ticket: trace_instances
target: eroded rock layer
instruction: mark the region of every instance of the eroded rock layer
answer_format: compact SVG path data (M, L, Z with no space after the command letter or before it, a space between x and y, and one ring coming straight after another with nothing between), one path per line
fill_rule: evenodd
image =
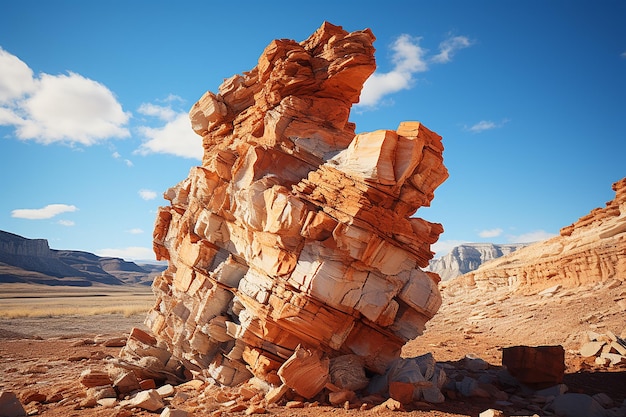
M460 282L466 285L487 288L508 286L522 292L534 292L554 286L573 287L612 280L622 281L626 280L626 177L613 184L613 189L616 193L615 198L602 208L597 208L571 225L561 229L559 236L529 246L485 264L478 269L458 278Z
M375 70L373 34L368 30L349 33L326 22L310 38L300 43L290 40L274 40L263 52L254 69L224 81L217 93L207 92L189 111L193 129L202 137L204 152L202 166L192 168L187 178L164 193L171 205L159 208L154 233L154 249L158 259L168 260L168 268L152 285L158 300L145 321L158 339L189 368L228 386L255 376L276 385L289 379L289 369L313 369L304 378L315 387L297 387L309 393L324 385L329 360L344 355L358 356L368 370L381 374L397 356L405 342L421 334L427 321L435 314L441 303L436 274L423 272L433 254L429 249L443 230L441 225L411 217L419 207L429 205L435 189L449 176L443 164L441 137L416 122L402 122L396 131L384 130L355 135L355 126L348 121L351 106L357 102L364 82Z

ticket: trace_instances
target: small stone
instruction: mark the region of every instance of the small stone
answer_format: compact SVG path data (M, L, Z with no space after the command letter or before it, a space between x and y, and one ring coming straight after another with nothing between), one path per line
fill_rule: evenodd
M177 386L179 389L184 390L189 389L193 391L195 391L199 390L203 387L205 383L203 381L196 379L194 379L181 384Z
M621 344L621 343L617 341L613 341L610 346L614 350L619 354L623 356L626 356L626 347Z
M605 342L599 341L593 341L585 343L581 348L580 351L580 355L584 357L589 357L594 356L599 353L602 348L605 344Z
M146 379L139 381L139 386L141 390L155 389L157 388L156 383L153 379Z
M606 358L602 357L596 357L594 363L601 366L606 366L608 365L610 361Z
M120 394L125 394L129 393L133 391L140 390L139 382L134 372L130 371L122 374L116 379L113 385L117 389Z
M602 353L600 357L606 359L610 360L609 366L614 366L621 363L621 362L626 360L624 356L618 354L610 353Z
M352 401L356 396L355 392L348 390L342 390L338 391L329 393L329 402L334 405L344 404L346 401Z
M187 411L179 409L175 409L168 407L167 407L161 412L160 417L187 417L190 415Z
M479 414L479 417L504 417L505 415L502 411L494 409L487 409Z
M561 415L569 417L606 417L606 411L603 406L589 395L576 393L568 393L563 395L556 397L549 407L558 415Z
M176 391L174 387L170 384L166 384L156 389L156 390L162 399L163 398L169 397L174 395Z
M117 399L115 398L101 398L96 401L98 405L102 406L104 408L112 408L116 405L117 401Z
M603 393L599 393L594 395L591 397L595 400L605 408L611 408L613 405L613 401L607 394Z
M86 397L88 398L84 398L79 404L77 408L77 409L82 408L92 408L96 406L97 404L97 400L93 397Z
M117 393L112 385L105 385L101 386L89 388L87 392L88 396L93 398L97 400L104 398L117 398Z
M271 389L266 396L267 405L268 404L272 404L277 402L291 389L286 385L284 384L280 386L272 389Z
M304 403L301 401L290 401L285 404L286 409L287 408L304 408Z
M241 412L246 410L246 405L242 404L235 404L224 410L230 413L236 413Z
M87 369L80 374L79 381L84 387L90 388L100 386L110 385L112 382L110 377L108 373L102 371L98 371L91 369Z
M373 412L383 412L388 410L393 411L404 411L402 404L398 401L393 399L394 398L389 398L384 402L373 408L372 409Z
M154 412L164 407L164 404L157 390L151 389L152 390L141 391L134 397L129 401L129 406L141 408L150 411Z
M252 404L246 409L245 414L245 415L262 414L266 414L267 410L262 406L257 404Z
M124 347L126 344L126 337L114 337L116 338L112 338L108 339L101 343L102 346L109 347Z
M485 370L489 368L489 364L485 361L479 357L473 354L467 354L464 359L464 367L468 370L475 372L482 370Z

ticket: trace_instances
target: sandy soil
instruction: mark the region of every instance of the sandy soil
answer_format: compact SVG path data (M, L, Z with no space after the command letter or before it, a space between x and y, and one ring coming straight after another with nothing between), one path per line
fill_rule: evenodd
M570 290L561 289L550 295L515 296L503 290L487 295L479 291L454 288L443 288L444 303L436 317L430 322L424 335L406 345L403 356L416 356L431 351L437 361L452 366L471 353L487 361L494 370L500 368L502 347L518 345L563 345L566 350L566 382L571 392L606 393L618 404L626 399L626 366L602 367L580 357L578 352L584 332L591 330L601 333L608 331L624 336L626 329L625 312L620 309L616 301L626 298L626 284L617 282ZM86 391L78 382L79 374L86 369L105 369L107 358L117 357L120 347L104 347L102 342L126 335L133 326L143 327L143 315L124 316L119 314L90 316L67 316L32 318L0 318L0 390L14 391L22 401L30 415L83 417L112 416L121 417L159 415L145 411L88 406L85 402ZM382 411L351 409L315 404L295 409L280 405L267 407L267 414L280 417L297 416L429 416L436 417L475 416L489 408L504 409L506 415L525 415L514 409L498 406L493 399L455 396L438 405L422 403L405 406L406 411ZM219 395L210 395L208 390L191 392L190 397L176 407L192 411L194 416L243 415L243 412L229 413L219 406ZM36 393L41 397L38 401L29 401Z

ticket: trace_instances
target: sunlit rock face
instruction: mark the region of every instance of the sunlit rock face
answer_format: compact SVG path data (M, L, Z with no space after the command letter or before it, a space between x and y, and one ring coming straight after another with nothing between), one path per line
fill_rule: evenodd
M429 246L437 241L443 226L412 216L419 207L430 205L434 190L449 176L443 164L441 138L418 122L402 122L398 129L355 134L355 125L348 121L351 106L358 102L363 83L375 70L373 35L369 29L350 33L326 22L304 42L283 39L270 42L252 70L225 80L216 93L206 92L190 111L191 126L202 139L204 150L202 165L191 169L188 177L164 194L170 205L159 208L154 231L154 249L158 259L168 261L169 267L152 285L158 300L145 321L159 340L194 372L230 386L254 376L276 385L287 371L278 371L300 346L324 361L348 354L357 355L370 371L382 374L407 341L420 335L441 304L437 274L422 272L433 255Z

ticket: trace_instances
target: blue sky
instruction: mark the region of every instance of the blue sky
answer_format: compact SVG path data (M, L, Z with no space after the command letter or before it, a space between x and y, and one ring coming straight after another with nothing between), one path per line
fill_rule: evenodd
M431 207L418 210L417 216L443 224L445 231L433 249L440 255L461 242L523 243L547 238L614 197L610 184L626 176L626 24L625 1L391 1L318 1L302 7L282 0L270 2L150 1L0 1L0 175L3 191L0 200L0 229L31 238L48 238L51 248L82 250L129 259L152 259L151 236L157 207L166 203L161 194L186 177L190 168L200 163L200 138L191 131L186 112L208 90L215 92L225 78L252 69L268 42L279 37L303 41L326 20L349 31L370 28L376 37L377 71L367 83L359 105L353 108L351 119L359 132L396 128L401 121L417 120L444 137L444 160L451 177L437 189Z

